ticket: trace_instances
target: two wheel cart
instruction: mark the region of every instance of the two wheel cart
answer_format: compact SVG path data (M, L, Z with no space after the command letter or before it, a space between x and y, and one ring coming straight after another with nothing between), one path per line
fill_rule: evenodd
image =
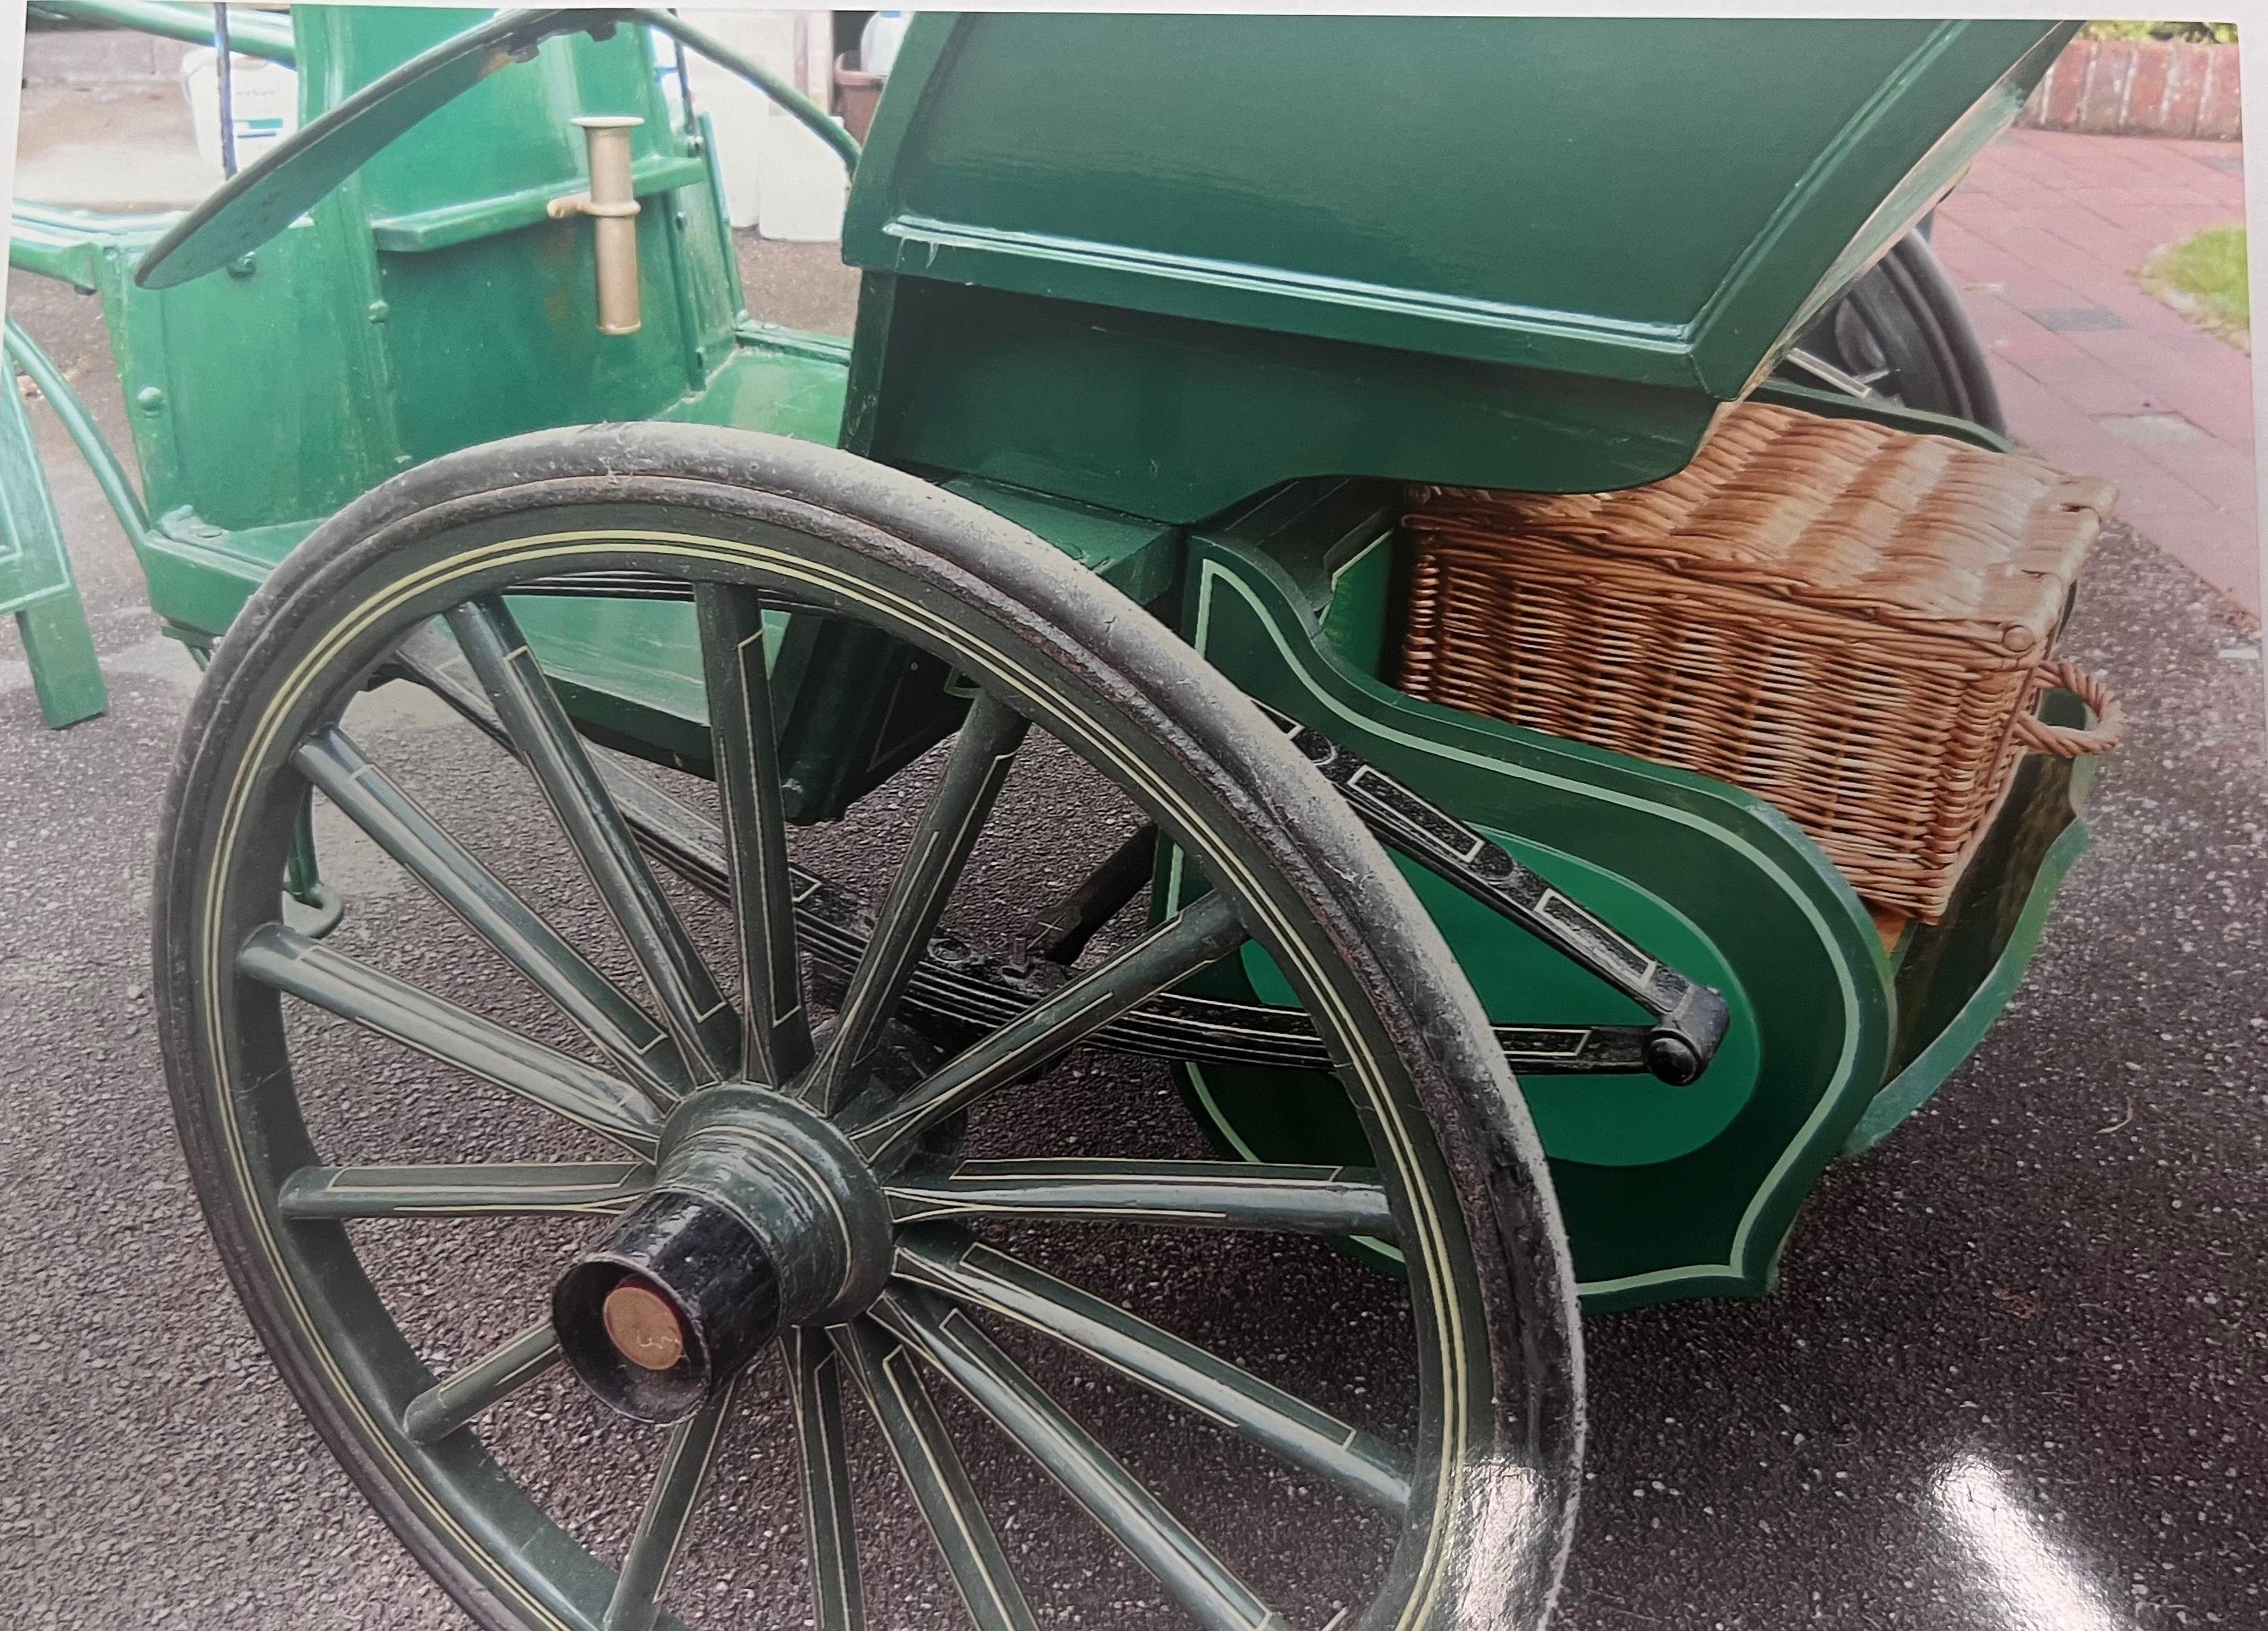
M701 1594L677 1568L705 1487L794 1445L810 1623L843 1631L904 1579L887 1515L924 1533L976 1624L1028 1627L1055 1611L1032 1579L1102 1528L1153 1584L1159 1623L1446 1627L1542 1622L1571 1536L1583 1422L1577 1308L1766 1290L1799 1205L1829 1162L1876 1141L1941 1084L2009 998L2070 859L2102 698L2051 658L2065 589L2107 496L2039 474L1985 423L1924 408L1921 350L1887 396L1883 334L1832 317L1894 246L2013 114L2070 31L2034 23L923 16L909 36L863 151L791 91L670 13L299 8L245 46L297 59L304 128L180 220L18 208L12 262L102 296L134 432L137 487L22 332L9 347L79 437L135 542L165 627L210 659L167 801L157 899L158 990L176 1115L215 1237L263 1340L325 1438L412 1551L482 1624L619 1630L804 1611ZM746 312L708 132L657 80L656 31L742 69L856 164L843 246L863 276L852 342L786 331ZM1182 1249L1222 1262L1263 1241L1254 1296L1377 1301L1372 1343L1323 1401L1076 1279ZM1869 669L1856 658L1749 687L1738 731L1686 698L1687 631L1776 675L1788 630L1831 613L1926 680L1782 726L1772 699ZM617 1454L637 1515L609 1538L574 1516L557 1456L509 1443L564 1379L666 1442L600 1423L573 1454ZM1160 1062L1214 1150L1197 1159L1130 1108L1056 1137L1064 1071L1110 1054ZM1226 1445L1188 1517L1094 1375ZM1928 829L1954 782L1969 812L1926 886L1901 895L1837 846ZM1645 752L1609 719L1538 729L1521 700L1648 672ZM405 694L490 755L477 773L388 760ZM423 887L367 902L325 877L329 822ZM1923 738L1904 820L1832 768ZM1941 544L1999 528L2009 545L1955 614ZM1772 743L1829 773L1819 810L1762 797ZM1729 516L1765 482L1790 551L1768 570ZM880 876L814 856L867 819L902 858ZM1056 884L984 863L1004 823L1061 863ZM1831 523L1860 592L1788 576ZM1045 1474L1005 1503L972 1434ZM900 1485L855 1476L862 1397ZM1282 1566L1281 1537L1329 1532L1332 1570ZM1923 730L1998 685L1998 721ZM463 1104L519 1106L509 1137Z

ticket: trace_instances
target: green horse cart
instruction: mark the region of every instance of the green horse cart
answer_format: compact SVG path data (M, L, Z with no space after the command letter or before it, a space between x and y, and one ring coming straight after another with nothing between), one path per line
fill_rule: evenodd
M185 217L122 218L18 205L12 263L101 296L132 424L137 484L20 330L9 349L79 438L135 543L164 627L209 659L164 817L155 945L166 1060L188 1162L230 1273L284 1378L371 1502L472 1618L488 1627L912 1623L954 1597L986 1631L1055 1619L1064 1570L1132 1569L1113 1620L1236 1631L1540 1625L1571 1540L1583 1421L1578 1309L1767 1290L1798 1208L1830 1162L1876 1142L1943 1083L2010 996L2082 832L2085 759L2023 755L1929 910L1874 911L1805 827L1734 782L1413 694L1412 510L1428 492L1610 496L1698 472L1759 413L1993 463L1989 386L1883 391L1881 337L1822 327L1859 279L1919 262L1906 234L2014 114L2070 31L2037 23L924 16L914 24L865 143L696 26L662 11L446 12L309 6L240 19L235 48L298 63L303 127ZM711 135L656 40L715 55L854 166L842 243L861 281L852 341L787 331L745 310ZM1309 1386L1220 1324L1138 1303L1152 1253L1261 1252L1236 1295L1326 1322L1366 1297L1379 1309ZM1163 1068L1214 1152L1200 1159L1130 1109L1054 1136L1064 1076ZM1003 824L1079 860L980 944L962 920L967 875ZM794 1512L740 1562L804 1601L713 1584L698 1517L788 1466ZM381 746L407 695L519 791L477 800ZM364 905L319 836L350 830L423 888ZM2088 702L2050 684L2004 730L2085 733ZM590 1394L606 1404L556 1455L512 1445ZM877 874L827 841L871 817L903 860ZM411 1076L457 1085L433 1110L388 1107ZM146 5L135 20L210 32L210 14ZM524 1109L509 1142L460 1106ZM1110 1267L1104 1297L1065 1262Z

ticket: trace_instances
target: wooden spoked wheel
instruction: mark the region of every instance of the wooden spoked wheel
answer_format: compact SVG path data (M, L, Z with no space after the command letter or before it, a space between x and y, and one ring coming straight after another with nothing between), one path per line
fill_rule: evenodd
M839 452L748 434L644 425L541 434L439 459L350 505L281 567L220 645L168 794L156 931L166 1062L184 1145L223 1258L274 1360L337 1456L416 1557L479 1622L495 1627L908 1623L875 1598L926 1567L981 1627L1034 1627L1116 1568L1143 1587L1103 1602L1110 1623L1405 1627L1539 1625L1550 1608L1572 1523L1582 1416L1572 1284L1537 1144L1481 1012L1439 935L1367 834L1256 710L1150 617L1026 533L912 479ZM1373 1147L1368 1168L1292 1169L1057 1148L1053 1076L1110 1021L1250 941L1300 991ZM878 630L945 665L967 715L928 761L895 872L868 879L862 942L827 1014L810 1001L768 692L765 612L784 606ZM1014 766L1045 746L1156 826L1208 885L1170 919L1093 951L1031 1002L955 1048L912 1039L899 1013ZM700 912L649 859L622 764L591 746L520 629L535 587L594 573L692 599L717 771L711 819L731 910ZM495 784L387 758L355 711L443 631L501 742ZM292 930L278 906L296 816L312 785L320 815L416 885L318 943ZM1173 1281L1147 1264L1176 1248L1267 1248L1207 1319L1237 1358L1042 1267L1085 1262L1127 1288ZM1359 1584L1314 1601L1304 1572L1251 1554L1271 1536L1338 1534L1371 1558ZM1358 1378L1324 1407L1263 1371L1308 1341ZM1330 1238L1391 1238L1407 1265L1406 1287L1355 1266ZM731 1584L784 1553L807 1603ZM777 1467L792 1514L764 1509L759 1482ZM1391 1314L1343 1330L1344 1297ZM1398 1420L1368 1420L1369 1394L1401 1403Z

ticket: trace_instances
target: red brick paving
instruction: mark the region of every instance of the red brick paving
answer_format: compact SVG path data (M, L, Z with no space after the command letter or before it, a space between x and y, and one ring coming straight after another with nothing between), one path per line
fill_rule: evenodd
M2238 143L2126 136L2090 136L2026 129L2009 131L1980 157L1969 177L1939 210L1932 239L1989 348L2012 430L2018 438L2069 469L2110 476L2121 489L2121 512L2145 535L2257 617L2262 610L2262 558L2255 473L2251 358L2139 291L2132 276L2153 250L2205 227L2244 220L2243 177L2226 166ZM2102 323L2105 312L2122 327L2051 327L2049 321Z

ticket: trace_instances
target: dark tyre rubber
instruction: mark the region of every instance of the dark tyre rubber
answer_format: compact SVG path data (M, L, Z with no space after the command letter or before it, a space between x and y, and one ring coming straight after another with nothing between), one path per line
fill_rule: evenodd
M1801 346L1880 394L1904 406L1969 421L1997 434L2007 434L2005 416L1985 352L1948 277L1923 235L1909 232L1833 306L1804 338ZM1819 382L1792 367L1785 376L1800 385Z

